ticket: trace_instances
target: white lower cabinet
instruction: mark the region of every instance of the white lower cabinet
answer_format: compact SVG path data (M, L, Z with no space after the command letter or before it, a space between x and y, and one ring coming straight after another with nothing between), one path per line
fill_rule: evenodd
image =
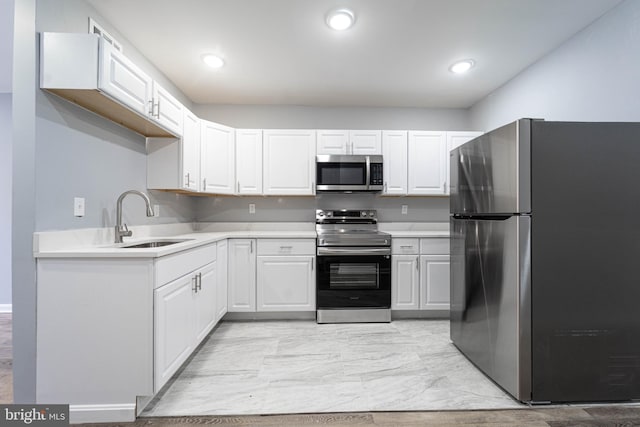
M256 244L256 239L229 239L228 244L228 312L254 312L256 309L255 289L256 283L256 254L255 250Z
M229 261L228 312L287 311L315 311L315 239L229 239Z
M392 255L392 308L398 310L416 310L420 308L419 295L419 255Z
M417 238L393 239L392 254L392 310L450 310L450 275L449 238Z
M218 321L227 313L228 301L227 303L228 295L228 249L227 240L217 242L217 271L218 275L216 301L216 321Z
M420 302L420 309L433 310L449 310L450 306L450 261L448 255L420 255L420 269L421 273L420 280L420 289L425 291L421 292Z
M155 275L157 280L169 277L181 276L156 287L154 291L154 392L158 392L214 327L217 321L216 299L218 290L218 278L216 254L216 244L168 256L156 262ZM199 264L203 266L194 270L191 266Z
M257 266L257 311L315 311L315 289L314 256L259 256Z

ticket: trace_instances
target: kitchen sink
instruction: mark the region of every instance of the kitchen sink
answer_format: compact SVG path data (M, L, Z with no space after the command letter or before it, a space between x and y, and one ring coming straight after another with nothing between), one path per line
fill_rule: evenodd
M151 241L142 243L119 246L119 248L128 248L126 249L135 248L156 248L170 245L187 241L192 239L180 239L178 240L163 240Z

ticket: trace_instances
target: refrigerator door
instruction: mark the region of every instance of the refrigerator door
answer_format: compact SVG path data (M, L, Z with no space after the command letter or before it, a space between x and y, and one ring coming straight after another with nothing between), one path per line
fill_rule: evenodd
M530 153L531 119L522 119L483 135L450 152L450 179L451 185L450 208L451 213L463 215L531 213Z
M527 401L531 400L531 284L530 255L531 218L527 216L506 216L480 219L463 219L451 218L451 297L450 330L452 341L465 356L499 385L518 400Z

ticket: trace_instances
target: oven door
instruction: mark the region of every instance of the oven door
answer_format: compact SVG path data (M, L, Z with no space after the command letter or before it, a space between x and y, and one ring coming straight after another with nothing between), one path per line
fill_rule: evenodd
M330 255L323 255L319 253L317 257L317 266L316 283L317 291L316 300L318 309L344 308L390 308L391 300L391 257L387 254L376 254L375 251L382 252L389 252L388 248L378 250L374 248L364 249L374 252L373 254L357 254L345 248L336 248L336 251L342 251L342 254Z

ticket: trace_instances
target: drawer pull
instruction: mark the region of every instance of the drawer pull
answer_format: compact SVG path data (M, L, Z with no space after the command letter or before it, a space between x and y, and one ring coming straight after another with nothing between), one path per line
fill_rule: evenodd
M289 250L293 248L293 246L280 246L280 249L283 250Z
M402 245L399 247L404 248L410 249L414 247L413 245Z

